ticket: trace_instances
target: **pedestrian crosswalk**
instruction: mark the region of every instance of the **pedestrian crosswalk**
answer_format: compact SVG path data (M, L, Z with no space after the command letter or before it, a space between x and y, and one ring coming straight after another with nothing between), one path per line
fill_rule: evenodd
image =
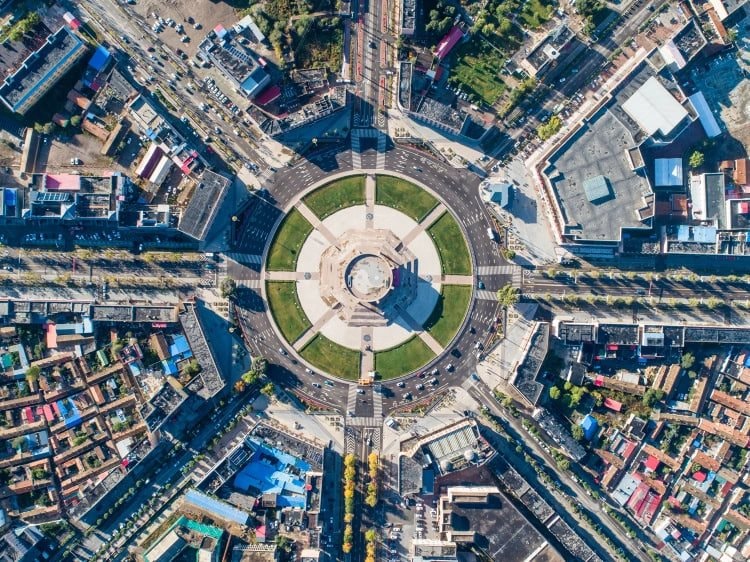
M346 423L350 426L375 428L382 426L382 419L378 420L377 418L373 417L351 417L353 418L348 418Z
M236 280L235 282L237 287L247 288L252 289L259 289L261 283L260 279L252 279L250 280Z
M495 265L491 266L481 266L477 267L477 275L496 275L500 274L511 275L517 270L522 269L518 266L514 265Z
M238 252L230 252L224 254L227 258L231 259L236 262L241 264L252 265L260 265L262 262L262 255L247 254Z
M497 293L493 291L485 290L477 290L476 293L476 298L479 300L490 300L497 301Z
M356 395L357 387L354 385L350 385L349 387L347 399L347 412L354 412L356 406L357 394Z
M376 419L381 419L383 413L382 394L380 385L374 388L373 397L373 414Z
M385 157L386 141L386 137L383 133L379 133L377 143L377 154L376 169L385 169Z
M360 137L357 133L356 129L352 134L352 160L353 170L361 169L361 152Z

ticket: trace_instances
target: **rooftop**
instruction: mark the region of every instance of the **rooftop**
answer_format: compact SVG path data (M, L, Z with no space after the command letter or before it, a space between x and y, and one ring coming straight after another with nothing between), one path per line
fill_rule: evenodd
M201 366L201 372L187 388L194 391L201 397L205 399L211 398L224 388L225 382L218 370L214 356L199 318L195 305L186 303L184 311L179 314L179 320L185 335L189 343L194 357ZM196 384L197 379L202 384Z
M18 70L6 79L0 87L0 97L11 110L20 113L24 113L33 106L46 91L63 76L70 67L85 54L87 48L85 43L64 25L48 37L45 43L37 50L29 55Z
M607 108L603 108L565 143L550 159L550 165L544 172L552 185L564 214L568 232L587 240L620 240L622 229L645 226L638 218L637 211L644 205L644 198L651 192L644 175L632 171L626 150L634 145L635 140L629 131ZM605 177L611 191L609 198L591 201L586 190L587 181L597 177Z
M549 330L549 324L545 323L538 323L528 344L527 350L522 362L518 365L512 385L517 389L535 406L538 402L544 389L544 385L536 380L540 369L548 350Z
M623 109L630 115L649 136L657 132L666 137L688 116L688 112L670 93L661 83L656 76L652 76L631 96L622 105Z
M225 177L210 171L205 171L192 194L189 202L182 215L179 225L179 230L197 240L204 241L229 191L232 181Z

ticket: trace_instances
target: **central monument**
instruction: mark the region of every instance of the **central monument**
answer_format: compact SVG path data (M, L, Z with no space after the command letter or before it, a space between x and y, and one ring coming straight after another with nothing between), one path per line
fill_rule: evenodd
M418 274L415 256L390 230L385 229L347 230L329 247L321 254L320 269L320 296L347 325L352 327L377 326L386 326L399 308L405 308L416 296Z

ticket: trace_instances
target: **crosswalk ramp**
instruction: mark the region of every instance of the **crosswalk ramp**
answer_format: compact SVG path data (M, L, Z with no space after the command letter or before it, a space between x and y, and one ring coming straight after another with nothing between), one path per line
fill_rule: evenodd
M228 258L240 264L251 265L260 265L262 262L262 256L260 255L240 253L238 252L230 252L230 253L223 254Z

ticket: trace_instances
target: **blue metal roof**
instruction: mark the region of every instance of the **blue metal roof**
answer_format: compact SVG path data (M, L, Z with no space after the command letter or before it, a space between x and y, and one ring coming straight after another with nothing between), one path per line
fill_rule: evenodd
M227 521L235 522L241 525L246 525L250 518L249 514L226 503L206 495L196 490L189 490L184 497L187 502L204 511Z
M112 55L106 47L99 45L89 61L88 65L94 69L94 70L99 71L104 68L107 64Z

